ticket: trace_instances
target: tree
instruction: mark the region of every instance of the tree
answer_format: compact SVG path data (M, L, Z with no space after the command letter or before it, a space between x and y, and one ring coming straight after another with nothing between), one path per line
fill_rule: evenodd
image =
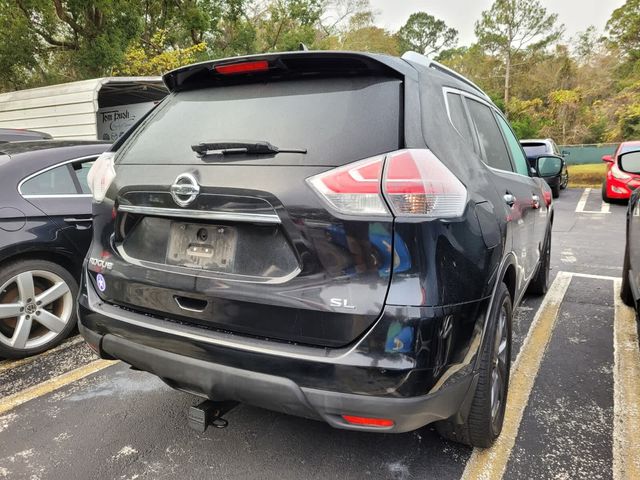
M392 55L398 55L398 44L396 36L385 30L374 25L375 15L371 10L364 10L356 13L350 16L347 28L342 30L339 34L328 37L322 40L319 45L323 49L364 51L379 53L384 53Z
M614 11L607 24L607 31L613 44L623 52L633 61L640 60L640 0L628 0L625 4Z
M557 27L557 14L549 14L538 0L496 0L489 10L482 12L481 20L476 23L475 31L479 44L496 53L504 63L504 104L508 107L510 96L512 70L515 65L513 59L526 51L538 51L543 49L560 38L562 31L562 27Z
M259 13L255 20L257 36L257 51L263 52L296 50L301 42L309 46L315 41L317 34L317 28L323 12L324 0L273 0L267 4L265 11Z
M399 30L398 35L400 49L402 53L410 50L418 52L428 56L433 56L446 49L455 47L457 43L458 33L456 29L448 27L445 22L425 12L418 12L411 15L405 25Z
M146 45L146 48L139 44L130 48L125 52L124 59L121 65L114 70L114 75L131 76L143 76L160 75L181 66L196 62L197 54L206 50L206 46L204 42L189 47L166 49L166 33L159 29Z
M1 39L15 45L16 41L15 34L24 34L26 40L16 51L17 68L22 67L28 71L52 61L66 63L68 71L77 71L79 76L98 76L108 72L111 66L121 61L124 50L139 34L142 26L140 2L130 2L125 0L24 0L0 0L0 23L4 28ZM14 55L4 48L0 53L4 57L0 62L5 64Z

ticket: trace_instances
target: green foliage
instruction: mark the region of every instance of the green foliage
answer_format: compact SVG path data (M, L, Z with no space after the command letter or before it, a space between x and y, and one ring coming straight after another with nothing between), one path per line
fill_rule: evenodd
M633 61L640 60L640 0L627 0L625 4L614 11L610 19L607 24L607 30L610 36L610 40L616 47Z
M411 15L406 23L397 34L401 53L411 50L430 56L436 55L446 49L454 48L457 42L458 32L456 29L447 26L445 22L425 12L419 12Z
M640 138L640 103L635 103L626 108L620 118L619 124L620 132L622 138Z
M131 47L125 52L124 59L121 65L115 69L114 74L125 76L143 76L160 75L166 72L187 64L195 62L198 53L206 51L206 43L201 43L183 48L164 49L167 36L165 31L159 30L151 39L146 49L140 44Z
M475 26L475 31L479 45L498 56L504 63L504 104L509 105L512 70L514 66L514 58L525 53L535 54L543 50L551 44L559 39L563 28L557 26L557 15L548 13L538 0L495 0L490 9L482 12L482 16Z
M561 41L557 16L547 11L538 0L495 0L475 25L477 43L457 48L457 32L425 11L413 14L398 32L387 31L376 24L376 14L366 0L0 0L0 92L108 75L156 75L188 63L213 58L297 49L300 42L312 49L347 49L397 55L411 49L431 55L479 84L508 116L519 137L553 137L560 143L592 143L640 139L640 0L630 0L614 11L607 25L607 38L591 26L568 43Z

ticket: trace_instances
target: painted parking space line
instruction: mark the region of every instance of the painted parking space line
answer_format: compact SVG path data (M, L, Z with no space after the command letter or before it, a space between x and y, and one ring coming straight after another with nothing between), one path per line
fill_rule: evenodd
M570 274L574 277L578 277L592 279L601 280L614 281L619 281L620 279L619 277L607 276L590 274L578 273L573 272Z
M592 188L585 188L581 197L576 207L575 211L576 213L593 214L610 214L610 205L602 201L601 208L599 211L585 210L586 204L589 198L590 193L592 192Z
M31 363L37 360L75 345L83 342L83 338L79 335L66 341L54 348L37 355L16 360L7 360L0 362L0 373L8 370L14 368Z
M635 311L631 308L624 305L620 298L621 279L616 279L614 286L614 305L615 309L614 332L614 416L613 449L613 480L636 480L640 478L640 353Z
M502 433L490 449L474 449L461 478L465 480L497 480L502 478L516 440L521 421L531 393L546 349L551 338L562 302L570 284L572 277L571 273L560 271L548 291L535 316L519 354L512 367L509 389L508 406L506 410Z
M97 360L88 364L24 390L0 399L0 416L16 407L29 401L50 393L108 367L117 364L119 361L103 360Z

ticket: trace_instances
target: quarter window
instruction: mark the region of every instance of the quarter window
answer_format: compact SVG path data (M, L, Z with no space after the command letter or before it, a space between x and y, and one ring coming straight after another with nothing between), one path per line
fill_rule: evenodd
M513 171L508 151L491 108L475 100L469 99L467 103L472 118L475 124L481 144L484 150L486 163L490 166L497 169L507 171Z
M508 146L518 174L529 176L528 162L520 144L508 123L506 121L501 115L497 115L498 121L499 124L507 141Z
M463 104L462 98L459 94L451 93L447 93L447 100L451 122L455 128L467 143L473 147L472 132Z

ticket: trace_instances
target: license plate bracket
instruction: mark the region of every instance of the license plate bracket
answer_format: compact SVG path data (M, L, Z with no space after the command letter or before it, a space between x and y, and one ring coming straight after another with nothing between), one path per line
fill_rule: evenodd
M233 227L218 225L199 224L180 222L171 222L170 231L170 237L166 257L166 263L171 265L232 273L234 264L237 244L237 230Z

